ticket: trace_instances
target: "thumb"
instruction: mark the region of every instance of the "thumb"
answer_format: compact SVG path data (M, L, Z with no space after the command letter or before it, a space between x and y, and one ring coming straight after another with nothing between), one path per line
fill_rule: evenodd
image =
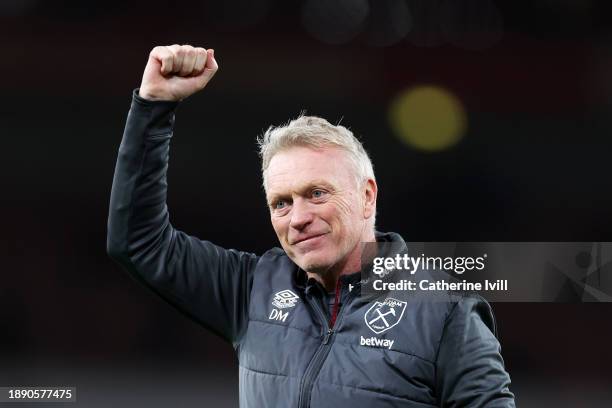
M208 57L206 62L205 69L209 69L215 72L218 70L219 66L214 54L214 49L208 49L207 51Z
M214 49L207 49L207 58L204 70L202 72L198 77L201 81L201 85L203 86L210 81L210 80L215 74L218 70L219 66L216 59L214 55Z

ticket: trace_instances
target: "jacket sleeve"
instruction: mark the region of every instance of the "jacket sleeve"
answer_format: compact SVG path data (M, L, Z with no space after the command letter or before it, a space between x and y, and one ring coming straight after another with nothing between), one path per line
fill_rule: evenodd
M134 94L118 155L111 194L108 223L107 250L110 256L124 267L130 275L194 320L231 342L236 342L246 324L252 276L258 258L252 254L222 248L179 231L171 225L166 203L169 148L173 130L176 102L150 102L139 97L136 90Z
M464 297L454 305L447 319L441 341L436 363L437 385L441 407L491 407L502 408L515 407L514 396L509 390L510 378L504 367L500 345L495 335L495 320L490 306L484 299L477 297Z

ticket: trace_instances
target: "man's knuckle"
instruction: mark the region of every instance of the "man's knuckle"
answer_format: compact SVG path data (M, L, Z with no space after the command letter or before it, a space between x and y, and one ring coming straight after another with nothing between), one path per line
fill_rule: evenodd
M174 45L167 47L168 51L174 55L175 56L177 56L179 51L180 47L176 46L177 45Z

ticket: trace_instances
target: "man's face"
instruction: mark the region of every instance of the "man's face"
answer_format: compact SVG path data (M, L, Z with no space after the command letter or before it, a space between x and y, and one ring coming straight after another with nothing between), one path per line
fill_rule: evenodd
M322 274L334 267L342 268L349 262L356 261L349 258L360 255L356 250L367 226L368 209L364 210L366 194L365 190L357 184L354 167L343 150L331 147L316 150L312 148L298 146L287 149L274 155L267 170L266 185L266 192L273 227L284 250L293 261L305 271Z

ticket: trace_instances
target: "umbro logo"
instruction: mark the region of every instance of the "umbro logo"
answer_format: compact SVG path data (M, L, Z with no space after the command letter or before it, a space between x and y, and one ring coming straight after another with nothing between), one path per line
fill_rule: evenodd
M275 294L271 303L275 308L271 312L268 319L280 321L285 322L289 314L289 311L283 311L282 309L292 308L296 306L296 305L299 300L299 296L290 290L283 290Z
M284 291L277 292L274 296L272 303L272 305L280 309L289 308L294 307L299 300L299 296L290 290L282 290Z

